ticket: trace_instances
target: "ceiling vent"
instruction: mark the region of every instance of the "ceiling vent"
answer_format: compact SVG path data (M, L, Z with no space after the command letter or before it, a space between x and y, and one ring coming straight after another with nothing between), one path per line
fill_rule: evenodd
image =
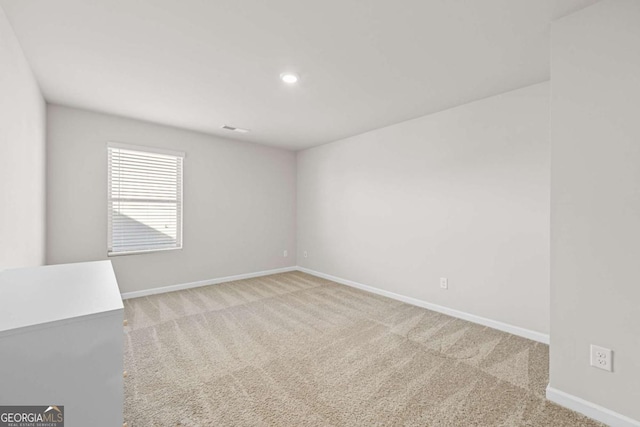
M227 130L242 133L248 133L249 131L248 129L244 129L231 126L227 125L224 125L220 128Z

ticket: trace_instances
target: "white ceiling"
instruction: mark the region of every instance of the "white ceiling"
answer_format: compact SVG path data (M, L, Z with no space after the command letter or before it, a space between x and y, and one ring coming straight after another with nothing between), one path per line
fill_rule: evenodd
M265 0L0 0L48 101L206 132L228 137L299 150L549 79L549 25L552 20L598 0ZM302 77L298 86L287 86L278 79L281 71L295 71ZM219 129L224 124L252 130L244 135Z

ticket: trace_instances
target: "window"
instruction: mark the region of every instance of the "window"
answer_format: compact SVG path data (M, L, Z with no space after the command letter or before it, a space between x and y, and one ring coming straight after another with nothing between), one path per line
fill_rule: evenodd
M108 255L115 255L175 249L182 249L182 170L184 154L143 147L139 147L110 143L108 147Z

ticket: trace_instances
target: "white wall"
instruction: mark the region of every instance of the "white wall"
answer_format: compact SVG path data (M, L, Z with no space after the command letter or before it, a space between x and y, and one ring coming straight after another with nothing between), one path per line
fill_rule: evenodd
M47 263L59 263L107 259L107 142L112 141L184 151L184 186L183 249L145 254L111 257L122 292L128 292L278 268L295 265L295 195L296 191L295 152L229 140L198 133L107 115L52 105L47 106L48 131L47 179L48 221ZM289 250L289 257L283 258L284 249Z
M0 7L0 269L41 265L44 261L45 237L45 104L38 86L3 10Z
M550 386L640 421L640 71L640 2L636 0L604 1L554 23L552 31L552 94L551 255L551 323ZM589 367L589 344L597 344L614 350L614 373Z
M546 334L549 329L549 83L542 83L298 153L298 264L317 271ZM449 277L449 290L440 290L439 277ZM301 255L308 250L308 259Z

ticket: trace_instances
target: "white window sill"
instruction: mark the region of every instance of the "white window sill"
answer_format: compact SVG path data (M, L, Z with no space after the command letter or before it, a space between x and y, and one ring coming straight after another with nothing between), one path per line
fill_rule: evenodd
M166 248L159 249L137 250L132 251L128 251L108 252L108 257L115 257L119 256L132 255L145 254L157 252L163 252L177 250L182 250L182 246L178 247Z

